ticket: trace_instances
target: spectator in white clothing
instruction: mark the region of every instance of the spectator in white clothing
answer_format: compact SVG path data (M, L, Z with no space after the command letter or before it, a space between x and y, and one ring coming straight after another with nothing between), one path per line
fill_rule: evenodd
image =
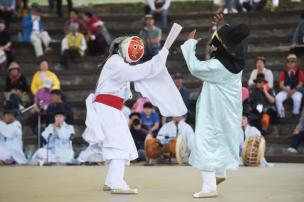
M248 82L248 86L252 88L253 87L255 86L254 80L256 79L258 74L261 73L263 73L268 84L271 89L273 88L273 74L271 70L266 68L265 66L266 62L266 59L263 57L257 57L256 60L256 69L255 69L251 72L250 77Z

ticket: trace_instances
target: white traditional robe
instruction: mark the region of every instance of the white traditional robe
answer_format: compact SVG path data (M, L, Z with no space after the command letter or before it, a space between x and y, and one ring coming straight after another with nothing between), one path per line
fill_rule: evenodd
M89 129L87 128L84 132L82 136L84 140L88 143L89 143L89 146L84 150L80 153L77 159L80 163L88 162L92 163L101 162L103 161L102 152L102 144L100 143L96 143L87 138L89 138Z
M44 147L37 150L33 156L30 162L32 164L36 164L40 161L42 161L48 163L70 163L73 161L74 157L74 153L72 145L72 141L70 140L71 136L76 133L75 132L74 127L71 125L67 124L64 122L62 126L60 128L54 127L54 124L51 124L43 131L42 136L46 141L47 143Z
M0 121L0 160L1 160L7 163L11 163L15 162L19 164L25 164L27 161L23 152L22 133L22 127L19 121L15 120L14 122L8 124L4 123L6 122Z
M199 61L195 55L197 40L191 39L185 42L181 47L186 62L191 74L204 82L201 93L198 99L196 107L196 124L195 133L189 161L192 166L202 171L218 172L222 172L228 169L237 169L239 165L239 135L241 130L242 110L242 84L241 80L242 76L242 71L237 74L234 74L227 70L219 60L213 58L205 61Z
M160 142L162 144L168 144L170 140L176 137L177 137L178 134L183 136L184 144L184 145L186 149L186 155L187 157L190 153L190 138L194 136L194 132L191 126L188 124L183 120L182 120L176 125L174 121L171 121L163 125L159 131L157 137L156 137ZM187 160L188 158L184 159Z
M128 122L123 113L123 112L112 107L101 103L95 102L95 96L99 94L107 94L116 96L125 99L123 100L131 99L132 95L130 87L130 82L135 80L135 87L137 91L141 92L143 96L147 97L152 103L158 107L163 115L176 116L181 116L185 114L187 110L177 89L165 66L168 54L168 50L164 48L149 61L142 64L132 65L126 63L122 57L116 54L112 55L105 64L99 78L95 94L90 94L86 101L87 113L86 124L89 135L87 137L90 145L97 144L102 145L102 153L104 161L115 159L120 159L124 160L128 163L138 157L137 151L128 126Z

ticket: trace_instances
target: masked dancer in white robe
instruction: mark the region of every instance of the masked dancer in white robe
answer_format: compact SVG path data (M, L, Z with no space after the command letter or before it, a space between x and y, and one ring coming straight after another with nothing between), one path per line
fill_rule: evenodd
M74 159L74 153L71 138L75 133L74 126L70 125L65 122L65 111L62 109L57 109L55 112L55 121L53 124L49 124L47 128L42 132L42 136L46 141L46 145L42 148L38 149L33 156L29 164L38 164L42 165L45 163L72 163Z
M138 193L137 189L131 189L124 179L125 166L131 161L137 158L138 154L128 126L128 122L123 114L122 109L124 101L132 98L130 86L130 82L134 81L135 90L140 92L143 96L149 98L152 104L159 107L161 113L165 116L181 116L185 114L187 110L177 89L165 66L168 54L168 48L172 45L163 47L156 56L154 56L151 60L141 64L131 65L139 60L144 55L144 46L142 40L138 37L119 37L112 42L109 51L110 55L103 66L97 86L95 94L91 94L86 100L87 110L87 115L86 124L90 134L86 137L94 144L102 144L102 151L103 159L106 163L108 170L103 189L105 191L111 191L112 194L134 194Z
M216 197L218 194L216 185L226 179L226 169L237 169L239 165L239 136L241 128L242 110L242 71L245 65L243 46L242 42L249 34L249 28L244 24L240 24L236 26L230 26L226 24L219 28L214 34L210 45L213 49L212 58L205 61L198 60L196 56L196 46L198 42L195 38L195 30L190 33L187 41L181 47L185 59L188 67L192 75L204 82L200 96L197 101L196 116L196 125L194 138L189 163L194 167L200 170L203 178L202 188L200 192L194 194L193 198ZM218 15L214 17L214 23L218 24L223 21L223 15Z
M0 164L9 164L14 163L21 164L25 164L27 161L23 152L22 133L22 128L21 123L17 120L16 120L15 116L18 110L15 107L12 102L8 102L5 107L3 111L3 120L0 120Z

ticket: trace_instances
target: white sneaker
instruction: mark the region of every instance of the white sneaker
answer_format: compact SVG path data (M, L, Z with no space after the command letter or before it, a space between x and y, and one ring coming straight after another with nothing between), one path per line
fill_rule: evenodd
M298 152L295 148L289 147L287 150L288 152L294 154L298 154Z

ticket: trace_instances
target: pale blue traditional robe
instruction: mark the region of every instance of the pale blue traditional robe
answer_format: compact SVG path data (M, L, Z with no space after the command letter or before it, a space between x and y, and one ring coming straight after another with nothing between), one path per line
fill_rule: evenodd
M2 121L0 121L0 160L1 160L7 163L11 163L15 162L18 164L25 164L27 161L23 152L22 133L22 127L19 121L16 120L11 123L8 124Z
M190 156L189 163L194 167L202 171L206 171L221 172L227 169L237 169L239 164L239 148L242 113L242 95L241 91L242 85L241 81L242 73L234 74L226 69L218 59L211 59L204 61L200 61L195 57L195 52L197 41L193 39L190 39L181 46L182 51L188 67L192 75L198 78L204 82L201 93L197 102L196 113L196 125L194 138L192 142L191 154Z

